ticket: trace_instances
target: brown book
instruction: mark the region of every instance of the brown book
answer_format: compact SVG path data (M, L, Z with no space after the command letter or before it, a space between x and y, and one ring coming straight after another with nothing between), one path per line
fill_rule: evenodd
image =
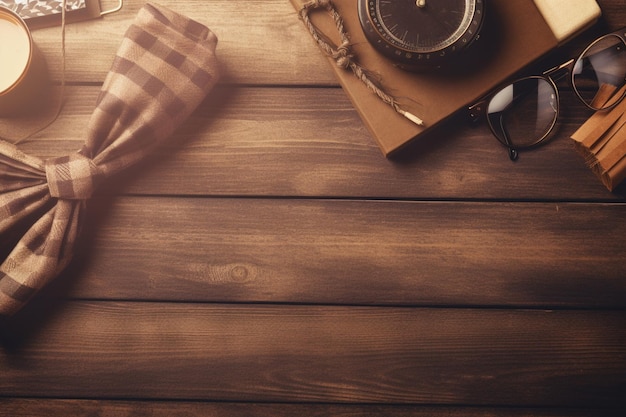
M385 91L397 99L403 109L421 118L425 126L418 126L397 113L374 94L350 71L339 67L329 58L339 80L365 124L378 143L384 155L389 156L409 142L435 127L461 109L474 103L487 93L597 20L600 15L600 10L595 0L487 0L485 25L468 61L462 68L445 72L416 73L404 71L382 56L369 45L359 23L356 0L332 0L335 7L344 20L356 60L381 83ZM337 30L330 14L324 8L311 12L310 17L314 25L333 42L340 42ZM297 11L307 0L290 0Z

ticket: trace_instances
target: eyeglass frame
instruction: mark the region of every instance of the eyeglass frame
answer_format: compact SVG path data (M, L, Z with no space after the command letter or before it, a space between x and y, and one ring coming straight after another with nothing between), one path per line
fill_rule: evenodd
M601 41L610 37L617 37L626 49L626 26L613 32L600 36L588 44L585 48L576 58L572 58L561 64L544 71L541 75L532 75L519 78L507 83L503 84L489 93L467 109L469 114L470 120L475 123L482 119L486 119L491 132L501 144L505 146L508 150L509 156L512 161L517 160L520 150L529 150L544 145L547 141L553 131L559 116L560 110L560 97L559 90L553 78L553 75L565 70L569 75L569 86L575 93L578 99L589 109L595 111L606 111L613 108L623 101L626 96L626 89L619 98L606 107L598 108L595 107L585 101L575 86L574 76L576 75L573 70L576 63L594 46ZM529 145L517 146L513 146L501 140L492 124L487 112L491 100L504 89L515 84L531 79L544 80L552 87L555 95L555 101L556 105L554 118L546 132L539 138Z

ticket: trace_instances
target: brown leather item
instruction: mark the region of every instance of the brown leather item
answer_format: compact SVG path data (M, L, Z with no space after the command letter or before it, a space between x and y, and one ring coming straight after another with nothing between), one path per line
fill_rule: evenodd
M599 111L593 114L571 137L577 150L585 159L588 165L609 191L613 191L626 177L626 100L624 100L608 111ZM599 94L595 101L601 102L603 96ZM623 86L621 92L616 96L623 96Z
M396 98L403 108L422 119L425 125L418 126L401 116L367 89L352 73L331 62L339 80L367 127L378 143L384 155L389 156L413 139L432 129L459 110L468 106L533 62L561 44L546 21L533 0L491 0L486 3L486 21L480 38L463 63L447 71L441 70L434 73L413 73L402 70L374 50L368 43L361 29L355 0L333 0L332 2L344 20L344 24L350 38L353 52L358 62L380 80L385 91ZM318 29L334 42L338 39L335 23L324 8L311 12L311 19ZM583 29L595 21L598 16L593 14L579 29ZM306 0L290 0L298 11Z

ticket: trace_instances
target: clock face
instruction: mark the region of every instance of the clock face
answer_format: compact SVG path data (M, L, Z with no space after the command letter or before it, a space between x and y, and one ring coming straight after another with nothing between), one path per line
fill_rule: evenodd
M437 51L445 48L461 38L470 25L476 9L476 0L380 0L378 1L370 1L370 6L373 10L373 14L375 25L385 39L399 47L419 53Z
M359 16L361 24L368 39L379 51L393 59L410 63L420 61L442 62L464 49L477 38L483 19L483 0L359 0Z

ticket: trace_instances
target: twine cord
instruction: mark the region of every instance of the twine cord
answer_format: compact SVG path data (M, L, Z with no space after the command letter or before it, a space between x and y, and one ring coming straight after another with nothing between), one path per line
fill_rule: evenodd
M367 72L356 60L352 52L349 38L344 26L343 20L333 4L331 0L310 0L302 5L299 14L301 19L312 36L321 49L325 53L334 60L337 66L346 70L350 69L354 74L367 88L378 96L382 101L390 106L398 113L417 125L424 126L423 120L411 113L401 108L396 99L386 92L371 79ZM340 45L336 46L329 42L326 38L311 21L310 16L311 11L324 8L331 14L341 39Z

